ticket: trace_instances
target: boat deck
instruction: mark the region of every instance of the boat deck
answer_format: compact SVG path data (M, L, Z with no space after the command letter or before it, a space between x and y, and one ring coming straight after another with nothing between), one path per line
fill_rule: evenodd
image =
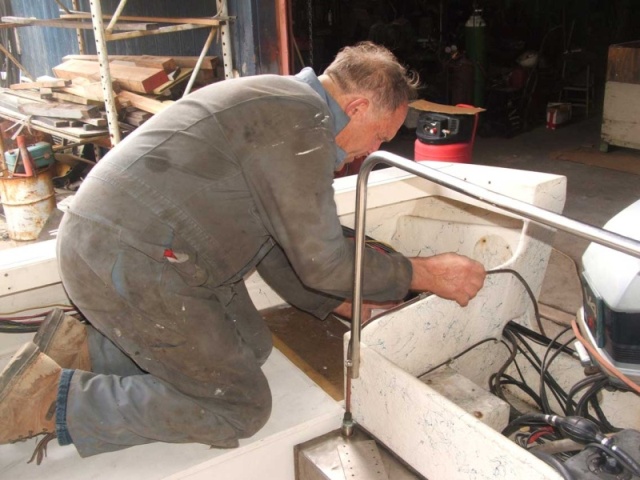
M271 386L274 401L272 416L264 428L253 437L241 441L240 447L235 449L213 449L201 444L174 444L156 443L132 447L127 449L82 459L73 446L60 447L54 440L49 444L47 457L40 466L27 463L37 443L36 439L10 445L0 445L0 479L25 480L45 475L48 480L118 480L139 479L151 480L186 479L223 479L246 480L267 479L294 480L294 446L339 428L342 420L343 408L291 362L279 350L275 350L263 368ZM4 356L0 361L3 367L10 357Z

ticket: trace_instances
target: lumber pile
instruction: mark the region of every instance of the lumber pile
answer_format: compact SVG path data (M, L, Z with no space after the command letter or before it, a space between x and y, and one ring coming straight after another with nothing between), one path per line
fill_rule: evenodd
M174 56L170 57L143 55L110 55L109 58L110 65L117 64L153 68L161 68L169 75L178 76L182 70L187 69L190 71L195 67L198 60L198 56ZM217 76L216 71L218 64L218 58L214 56L206 56L203 61L196 77L196 85L207 85L220 79ZM98 57L95 55L68 55L63 57L63 61L78 60L98 62Z
M162 69L134 66L136 65L124 65L110 62L110 71L112 79L119 83L122 88L135 92L142 93L150 93L156 88L168 82L169 78L166 72ZM100 66L98 62L78 60L69 60L52 68L53 72L56 77L64 79L85 78L95 82L100 82Z
M52 69L55 77L42 77L35 81L10 85L10 90L4 89L0 95L0 107L15 111L55 128L73 127L97 133L107 130L104 93L100 78L100 70L97 55L70 55L63 58L63 62ZM108 58L118 119L125 132L141 125L181 96L199 57L180 57L137 55L113 55ZM217 57L205 57L195 83L195 88L218 80L216 73Z

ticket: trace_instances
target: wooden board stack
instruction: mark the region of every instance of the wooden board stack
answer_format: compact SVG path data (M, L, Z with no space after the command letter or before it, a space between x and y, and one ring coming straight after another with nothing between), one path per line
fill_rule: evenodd
M32 82L10 85L10 90L3 90L2 97L14 96L18 99L0 98L0 106L18 111L53 127L81 127L88 131L105 130L107 126L104 110L104 94L100 79L100 70L97 55L70 55L63 58L63 63L53 68L54 77L44 77ZM172 103L176 93L181 93L196 64L198 57L178 57L139 55L114 55L109 57L109 66L113 83L112 87L120 122L136 128L154 115ZM199 86L216 81L217 57L206 57L194 84Z

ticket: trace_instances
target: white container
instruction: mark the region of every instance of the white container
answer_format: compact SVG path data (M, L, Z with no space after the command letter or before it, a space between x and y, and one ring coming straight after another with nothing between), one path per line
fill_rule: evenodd
M547 129L554 129L558 126L567 123L571 119L572 113L572 107L570 103L548 103L547 108Z

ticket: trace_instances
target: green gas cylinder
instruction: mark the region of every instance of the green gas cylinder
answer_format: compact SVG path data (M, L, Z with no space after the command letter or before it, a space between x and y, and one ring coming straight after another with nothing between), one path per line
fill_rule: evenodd
M465 24L465 44L467 56L472 62L474 66L474 77L473 100L474 106L479 107L484 106L487 63L486 32L486 24L482 17L480 9L475 9Z

